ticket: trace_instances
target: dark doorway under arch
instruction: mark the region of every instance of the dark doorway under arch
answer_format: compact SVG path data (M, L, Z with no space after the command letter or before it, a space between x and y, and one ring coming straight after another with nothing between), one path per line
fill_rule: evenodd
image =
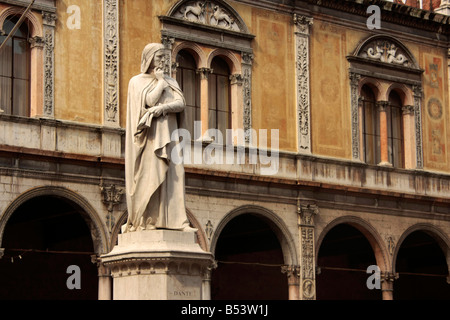
M94 300L98 298L98 285L97 266L90 261L94 251L90 229L83 217L83 211L79 206L65 199L53 196L44 196L34 198L21 205L12 215L8 221L4 232L1 247L5 249L5 255L0 261L0 299L23 299L32 300L37 299L44 300L48 299L75 300L79 299L88 300ZM67 268L72 265L80 267L81 289L68 289L66 282L73 273L67 273Z
M399 275L398 279L394 281L394 299L400 300L407 299L417 299L450 300L450 284L447 283L448 269L445 256L441 248L433 237L423 231L415 231L406 237L401 244L397 255L396 264L396 271Z
M371 245L364 235L357 229L347 224L340 224L333 228L328 232L323 240L319 249L317 266L321 273L317 275L316 282L317 290L316 295L318 300L364 300L381 299L382 295L380 290L374 289L370 290L367 286L367 279L372 275L365 272L370 265L376 265L376 260Z
M218 240L215 252L215 258L218 262L218 268L214 270L212 276L211 290L212 300L219 300L228 299L235 300L288 300L288 292L287 276L281 273L281 267L284 263L283 253L279 242L274 232L264 220L254 215L244 214L231 220L222 231Z

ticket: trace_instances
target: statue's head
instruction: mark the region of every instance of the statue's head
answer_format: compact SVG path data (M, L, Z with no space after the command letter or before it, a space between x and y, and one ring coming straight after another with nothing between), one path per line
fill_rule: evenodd
M144 49L142 54L141 65L141 73L148 73L150 68L151 71L156 67L164 68L165 50L164 45L157 43L149 43Z

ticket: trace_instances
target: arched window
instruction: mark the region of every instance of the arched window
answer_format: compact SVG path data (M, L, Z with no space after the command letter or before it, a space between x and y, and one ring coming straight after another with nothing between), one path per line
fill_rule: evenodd
M389 96L389 105L386 111L387 113L388 144L388 158L390 163L395 167L404 167L403 136L402 105L402 101L400 97L396 91L392 91Z
M200 121L201 117L200 108L200 78L196 71L196 63L194 59L186 50L182 50L177 54L176 60L178 65L176 78L184 94L186 101L186 107L185 111L186 119L186 128L190 133L192 138L194 138L194 121Z
M230 71L227 63L219 57L215 57L211 64L212 73L209 76L209 105L208 120L209 128L213 129L217 129L222 132L222 133L225 138L226 130L231 128L230 96Z
M376 107L376 99L374 94L368 85L364 85L361 90L362 102L363 128L364 154L364 158L366 163L375 165L380 163L381 159L380 144L380 118L379 113Z
M19 116L29 116L30 94L30 56L29 31L26 23L22 23L15 33L7 42L0 53L0 108L4 113ZM0 42L3 43L14 27L18 20L16 17L6 19L2 30L7 34L0 37Z

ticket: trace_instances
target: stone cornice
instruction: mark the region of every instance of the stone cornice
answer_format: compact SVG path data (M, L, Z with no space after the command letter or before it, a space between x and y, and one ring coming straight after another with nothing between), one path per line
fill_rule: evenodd
M246 0L234 0L237 2L245 3L245 4L288 14L292 14L292 12L302 12L314 16L314 13L328 14L333 15L332 11L324 11L319 8L335 10L338 14L344 12L352 15L356 15L366 19L369 16L366 11L370 5L378 5L381 10L381 20L386 23L391 23L430 32L449 35L450 16L445 15L404 5L381 0L298 0L286 1L282 4L275 0L262 0L258 1ZM342 20L342 15L337 14L336 17Z

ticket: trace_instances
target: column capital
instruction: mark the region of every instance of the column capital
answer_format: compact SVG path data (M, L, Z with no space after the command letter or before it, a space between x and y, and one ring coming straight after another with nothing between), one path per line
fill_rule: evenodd
M43 24L49 26L55 27L56 25L57 18L57 14L50 12L43 11L42 14Z
M310 226L314 226L314 217L319 213L319 209L316 203L302 203L300 199L298 199L297 204L297 212L299 216L300 221L300 225Z
M240 74L233 74L229 77L231 85L237 84L238 85L242 85L244 80L243 76Z
M36 36L29 39L30 47L31 49L36 48L44 48L45 44L44 38L42 37Z
M409 115L414 114L415 107L412 105L406 105L402 107L402 113L405 115Z
M386 110L389 105L389 101L378 101L377 100L376 105L378 108L380 112L382 112L386 111Z
M311 17L304 16L302 15L294 14L293 19L294 24L297 26L297 33L301 34L306 35L308 36L310 32L310 28L313 24L313 18Z
M399 278L399 275L400 274L389 271L381 271L380 276L381 283L382 282L393 282Z
M0 258L1 260L4 255L5 249L4 248L0 248Z
M213 69L209 68L200 68L195 71L197 72L195 73L200 74L202 80L205 80L209 77L207 76L213 72Z
M281 271L282 273L287 275L288 279L288 284L291 285L299 285L300 283L300 270L301 270L300 266L289 265L285 265L281 267Z

